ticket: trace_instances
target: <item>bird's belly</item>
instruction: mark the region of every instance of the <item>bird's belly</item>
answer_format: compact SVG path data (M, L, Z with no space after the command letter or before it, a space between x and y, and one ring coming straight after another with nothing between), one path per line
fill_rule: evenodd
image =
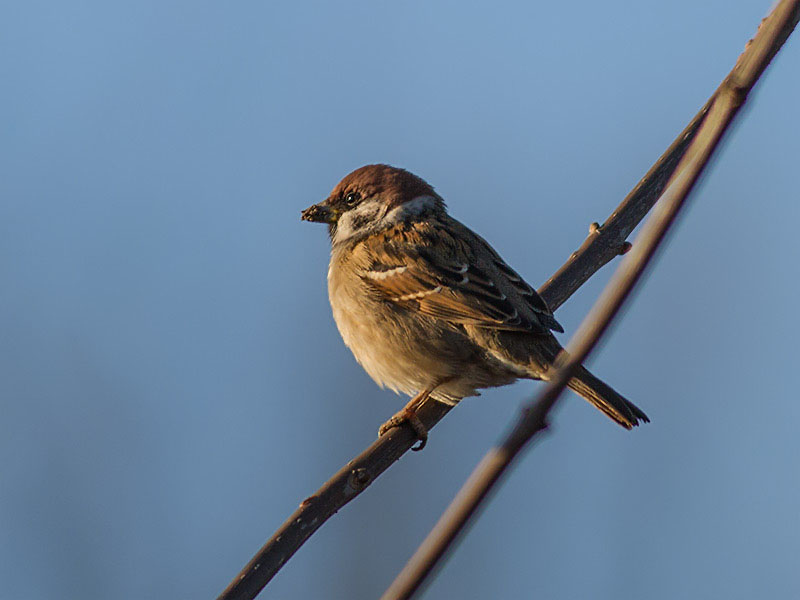
M358 290L358 286L338 286L332 280L329 291L333 315L342 338L360 364L375 382L394 391L412 395L424 389L438 388L432 397L451 403L468 396L477 395L477 389L507 384L516 380L519 374L511 373L489 358L483 348L475 345L462 330L447 323L418 313L408 314L407 309L388 304L384 304L365 293L357 298L352 295L352 290Z
M376 383L383 387L408 394L414 394L423 389L434 386L452 375L451 370L437 355L441 351L447 351L440 340L435 339L436 334L432 331L427 331L417 323L399 317L394 307L374 306L375 300L363 301L357 304L336 301L332 299L333 315L342 338L359 363Z

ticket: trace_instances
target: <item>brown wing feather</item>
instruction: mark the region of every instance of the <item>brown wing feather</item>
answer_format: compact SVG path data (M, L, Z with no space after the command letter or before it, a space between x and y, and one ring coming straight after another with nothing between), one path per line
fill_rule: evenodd
M451 236L446 228L431 232L406 227L402 230L371 237L364 241L361 250L368 254L367 268L362 272L362 279L385 300L449 322L505 330L544 333L553 328L560 328L536 293L501 261L503 267L512 273L515 281L498 265L477 266L472 246ZM512 284L519 297L531 310L528 315L521 314L512 301L501 289L501 278ZM436 238L438 251L434 253L431 249L432 235ZM544 310L535 304L531 306L531 300L540 302ZM489 257L497 256L493 250L489 249ZM474 236L479 242L486 243Z

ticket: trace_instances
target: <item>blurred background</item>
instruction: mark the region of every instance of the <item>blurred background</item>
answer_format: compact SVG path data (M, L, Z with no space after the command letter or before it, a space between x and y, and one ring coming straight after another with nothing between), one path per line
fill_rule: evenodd
M591 222L605 218L717 87L770 7L768 1L512 2L30 2L6 3L0 11L0 170L0 599L214 598L301 501L374 439L378 426L406 402L368 379L339 339L327 302L328 239L324 227L299 222L300 210L326 196L344 174L368 162L386 162L410 169L435 185L456 217L476 230L537 287L582 243ZM797 382L800 119L800 32L795 33L769 69L649 277L591 362L592 369L647 411L653 422L628 434L572 394L558 408L551 434L521 461L426 594L430 598L787 598L800 596L800 501ZM487 448L496 441L539 384L524 382L466 400L435 429L425 452L408 455L321 529L268 586L263 598L374 598L389 584ZM556 313L568 332L574 331L612 272L607 266Z

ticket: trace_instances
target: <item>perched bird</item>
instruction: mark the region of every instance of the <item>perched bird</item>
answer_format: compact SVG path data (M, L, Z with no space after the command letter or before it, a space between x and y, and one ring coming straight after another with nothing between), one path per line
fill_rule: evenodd
M380 428L380 435L406 421L413 427L423 447L428 434L415 411L429 397L452 405L465 397L479 395L477 390L509 384L520 378L547 380L555 358L563 349L550 330L564 332L541 297L511 268L485 240L449 215L443 200L426 181L407 171L386 165L365 165L346 176L324 201L302 211L302 220L327 223L332 246L328 278L329 300L342 339L368 374L381 386L413 396L406 406ZM649 420L645 413L583 367L567 385L627 430Z

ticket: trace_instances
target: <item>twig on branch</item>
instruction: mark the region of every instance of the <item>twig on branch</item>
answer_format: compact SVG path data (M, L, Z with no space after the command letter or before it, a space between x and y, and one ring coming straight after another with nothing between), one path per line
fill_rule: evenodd
M558 367L552 379L534 402L527 406L501 444L489 451L478 465L417 551L384 594L382 600L405 600L413 597L442 559L523 448L527 447L537 434L547 429L547 416L574 373L596 345L639 280L685 203L694 186L755 83L800 19L800 0L782 0L762 24L757 34L715 94L703 123L667 185L666 190L636 241L633 251L624 260L568 346L568 355L562 354L557 362Z
M563 266L540 287L538 291L553 312L558 308L598 270L617 256L626 253L630 247L626 240L659 198L680 160L702 124L715 96L712 96L651 168L602 225L598 226L593 223L588 236L579 249L574 252Z
M382 473L414 445L417 439L408 427L394 429L378 439L339 471L311 496L302 502L299 507L273 535L219 596L217 600L252 600L298 549L325 521L362 492ZM602 226L593 230L581 246L557 272L538 290L553 311L560 306L593 274L626 249L626 238L650 209L661 193L696 134L715 97L715 93ZM448 405L429 400L418 411L418 415L427 429L434 427L450 409ZM739 59L741 64L749 50Z

